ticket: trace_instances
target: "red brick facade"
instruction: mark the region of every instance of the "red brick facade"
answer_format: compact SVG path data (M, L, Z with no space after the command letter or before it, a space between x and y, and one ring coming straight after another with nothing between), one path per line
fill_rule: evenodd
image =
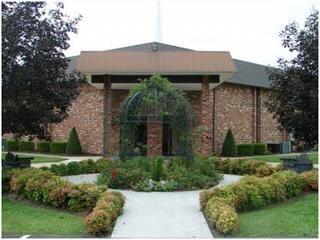
M54 124L49 127L50 134L53 139L64 140L68 138L69 131L72 127L76 127L77 132L79 136L84 153L85 152L99 154L103 154L103 90L99 90L92 86L87 84L82 87L81 93L74 102L69 112L69 116L63 122L58 124Z
M196 118L196 125L195 130L201 128L201 133L195 147L197 152L203 155L209 155L214 151L218 153L220 152L228 127L232 129L237 144L241 143L262 142L283 141L286 137L284 131L279 130L276 121L266 109L264 105L267 95L267 90L253 87L226 83L222 84L210 91L208 79L204 77L201 91L186 91L186 95L192 105ZM69 113L69 117L61 123L50 126L50 130L51 136L55 139L66 139L71 128L75 125L84 151L90 153L103 154L104 130L103 124L104 108L104 95L103 90L99 90L89 85L84 85L82 89L81 93L72 106ZM128 94L128 90L112 90L105 93L111 95L107 106L111 109L108 122L109 126L107 136L107 151L109 155L114 156L118 155L120 143L120 131L119 126L114 119L122 102ZM148 155L161 155L162 151L162 127L156 126L152 126L148 123Z

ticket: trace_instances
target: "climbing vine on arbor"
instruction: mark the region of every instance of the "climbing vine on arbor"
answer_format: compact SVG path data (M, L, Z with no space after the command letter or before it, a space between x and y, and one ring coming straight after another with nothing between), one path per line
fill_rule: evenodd
M156 123L160 124L165 123L169 124L172 130L172 145L173 155L180 156L188 162L193 160L192 141L192 130L194 117L191 105L183 92L176 89L174 87L167 78L162 77L159 75L154 75L149 78L142 81L137 85L131 89L127 97L122 104L120 108L119 121L121 132L120 157L122 159L128 159L135 155L139 155L136 150L136 128L142 123Z

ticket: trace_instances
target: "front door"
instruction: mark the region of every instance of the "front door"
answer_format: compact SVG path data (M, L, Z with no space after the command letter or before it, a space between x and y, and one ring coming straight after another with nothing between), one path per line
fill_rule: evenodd
M169 123L165 123L164 121L163 125L163 129L162 148L162 152L163 156L172 156L172 129Z
M135 136L135 153L138 155L146 156L147 154L147 123L145 122L138 124L136 129Z

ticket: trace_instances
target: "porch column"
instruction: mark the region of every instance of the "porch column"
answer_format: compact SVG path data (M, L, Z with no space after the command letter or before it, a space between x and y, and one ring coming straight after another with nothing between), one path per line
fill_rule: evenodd
M163 127L162 122L156 122L148 121L147 128L147 155L150 156L162 156L162 147L163 131Z
M104 121L103 126L104 126L103 137L103 155L105 156L109 156L110 152L109 145L110 132L111 122L111 81L110 76L106 75L104 81L104 90L103 88L104 94L104 119L103 117Z
M212 138L213 112L213 92L209 90L209 85L210 81L209 76L203 76L203 78L201 86L201 103L200 122L201 126L203 129L202 137L201 139L202 143L201 152L202 155L207 156L211 154L212 152Z

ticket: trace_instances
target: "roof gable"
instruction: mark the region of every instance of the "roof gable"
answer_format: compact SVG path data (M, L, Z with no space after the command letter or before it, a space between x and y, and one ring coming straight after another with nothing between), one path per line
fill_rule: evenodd
M136 45L119 48L108 50L109 51L147 51L147 52L151 51L155 51L155 48L157 48L156 52L157 51L193 51L193 50L176 46L162 43L156 42L150 42L148 43L140 44Z

